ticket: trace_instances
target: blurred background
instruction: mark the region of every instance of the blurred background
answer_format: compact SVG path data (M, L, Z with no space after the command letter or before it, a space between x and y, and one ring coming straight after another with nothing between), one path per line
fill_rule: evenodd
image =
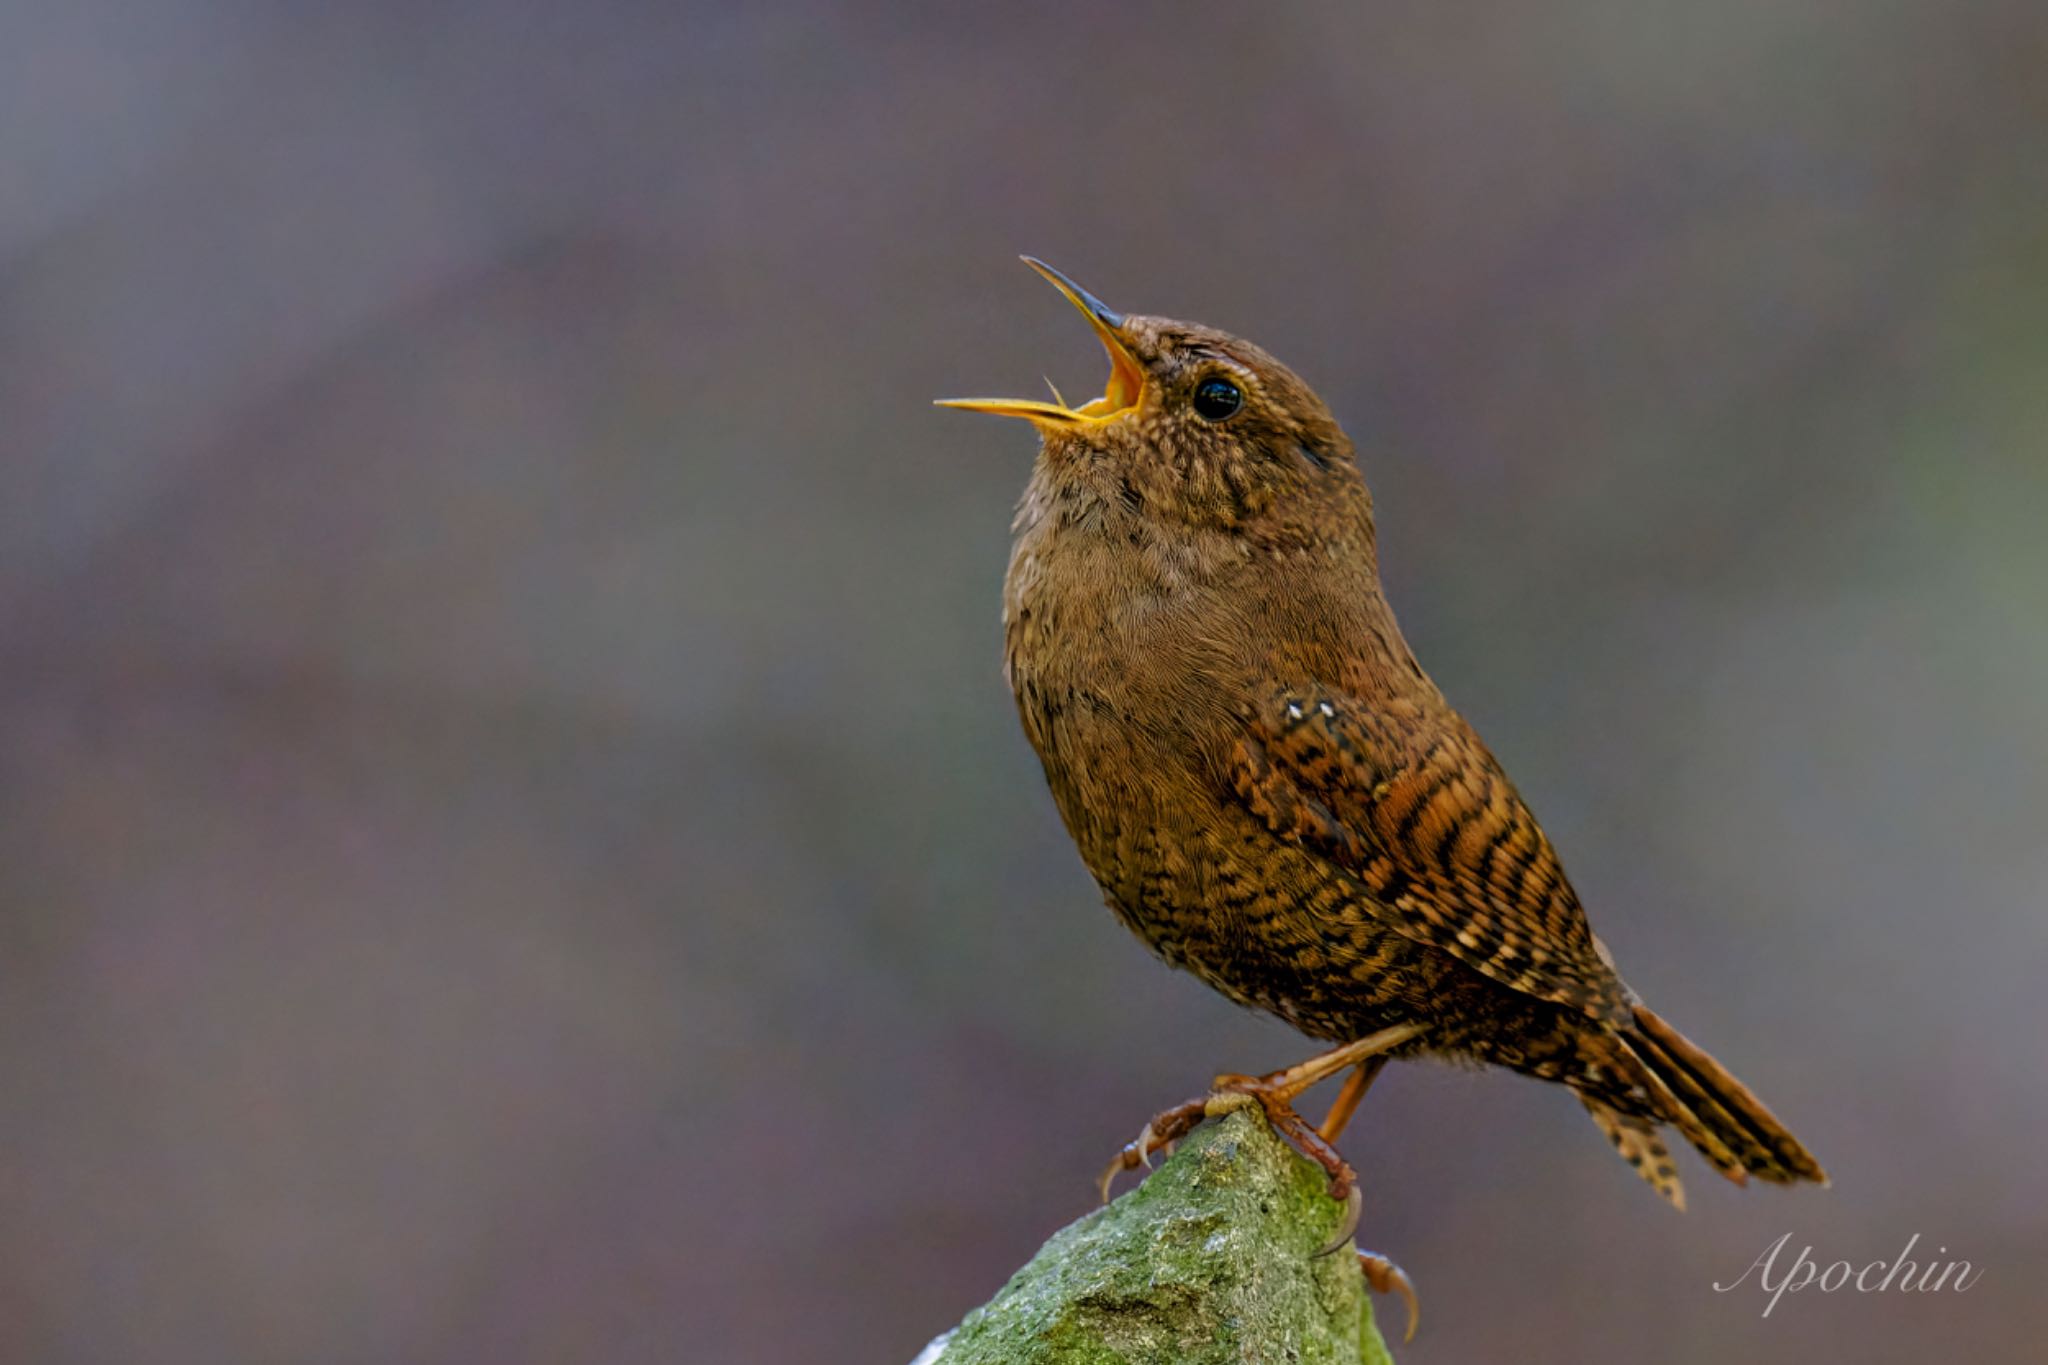
M1504 1075L1396 1067L1345 1141L1367 1177L1366 1233L1423 1287L1426 1325L1404 1361L2019 1360L2047 1332L2048 991L2048 13L2030 0L1988 3L962 6L12 0L0 18L0 1350L6 1362L907 1361L1092 1201L1091 1177L1146 1116L1225 1069L1268 1070L1306 1055L1301 1040L1157 964L1107 915L1060 827L999 675L998 592L1030 431L927 405L954 393L1091 392L1104 362L1079 319L1014 257L1041 253L1121 308L1199 318L1255 338L1295 364L1348 423L1377 494L1388 589L1421 656L1518 777L1634 985L1769 1099L1829 1165L1833 1191L1733 1190L1687 1156L1694 1211L1676 1218L1622 1167L1568 1095ZM1892 1258L1911 1235L1984 1269L1968 1294L1906 1295L1713 1293L1784 1232L1821 1261Z

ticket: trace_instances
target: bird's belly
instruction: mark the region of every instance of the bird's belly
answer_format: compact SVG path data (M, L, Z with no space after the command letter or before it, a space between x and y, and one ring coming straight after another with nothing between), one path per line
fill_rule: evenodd
M1357 880L1227 810L1213 825L1193 832L1166 819L1116 830L1113 837L1083 852L1117 917L1165 960L1194 974L1238 1003L1273 1013L1311 1036L1345 1041L1397 1023L1441 1020L1478 978L1453 958L1401 935Z

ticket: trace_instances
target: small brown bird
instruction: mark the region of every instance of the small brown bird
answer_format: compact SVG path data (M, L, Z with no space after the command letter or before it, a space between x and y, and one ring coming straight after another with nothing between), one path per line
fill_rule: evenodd
M1203 325L1116 313L1050 267L1026 258L1088 318L1112 362L1104 395L1086 403L972 399L946 405L1030 420L1043 442L1017 516L1005 589L1006 675L1062 816L1113 911L1158 954L1237 1000L1340 1047L1270 1077L1219 1077L1218 1093L1162 1113L1105 1173L1133 1167L1220 1104L1260 1102L1278 1127L1330 1170L1333 1196L1356 1203L1353 1173L1329 1145L1388 1056L1434 1055L1490 1063L1570 1087L1624 1158L1669 1201L1683 1208L1681 1182L1657 1129L1669 1124L1730 1180L1825 1181L1817 1161L1740 1082L1635 997L1594 933L1549 841L1486 746L1420 667L1397 626L1378 577L1372 502L1349 440L1309 386L1261 348ZM1295 1096L1347 1068L1352 1070L1319 1133L1293 1112ZM1367 1263L1383 1289L1391 1267Z

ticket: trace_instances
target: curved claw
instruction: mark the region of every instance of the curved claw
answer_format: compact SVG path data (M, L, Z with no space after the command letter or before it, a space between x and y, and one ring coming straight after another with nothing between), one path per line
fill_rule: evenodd
M1149 1120L1135 1140L1122 1147L1099 1177L1098 1187L1102 1203L1108 1203L1115 1177L1123 1171L1133 1169L1141 1165L1147 1170L1151 1169L1150 1153L1160 1142L1152 1124Z
M1313 1255L1317 1258L1327 1256L1341 1249L1354 1235L1360 1222L1362 1211L1362 1194L1356 1184L1349 1186L1344 1196L1344 1212L1332 1237Z
M1110 1202L1113 1183L1117 1175L1127 1168L1123 1158L1123 1154L1120 1152L1106 1167L1099 1176L1097 1184L1101 1202L1106 1205Z
M1419 1299L1411 1281L1403 1270L1386 1257L1362 1250L1358 1253L1361 1269L1369 1285L1378 1293L1398 1292L1404 1300L1407 1308L1407 1321L1403 1343L1412 1342L1418 1328L1420 1312Z
M1153 1116L1134 1140L1120 1149L1098 1180L1098 1190L1104 1203L1108 1203L1113 1182L1118 1173L1142 1166L1148 1170L1152 1167L1151 1157L1154 1152L1171 1153L1175 1143L1205 1118L1208 1101L1206 1097L1184 1103Z

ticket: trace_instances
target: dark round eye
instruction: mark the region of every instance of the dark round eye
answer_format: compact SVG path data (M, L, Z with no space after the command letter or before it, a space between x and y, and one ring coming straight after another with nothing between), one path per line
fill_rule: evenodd
M1237 385L1223 378L1213 377L1201 381L1193 393L1192 404L1196 412L1206 420L1218 422L1225 420L1237 412L1243 403L1243 394Z

